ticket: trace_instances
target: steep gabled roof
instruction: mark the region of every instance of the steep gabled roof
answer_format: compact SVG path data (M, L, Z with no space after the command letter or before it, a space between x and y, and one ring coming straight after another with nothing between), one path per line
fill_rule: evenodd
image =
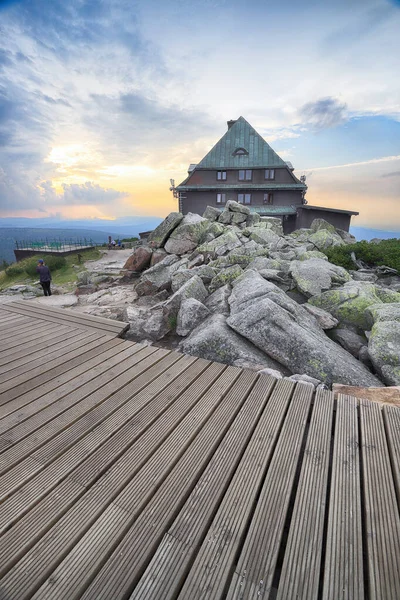
M223 136L204 158L197 164L196 169L248 168L259 167L279 167L286 166L286 164L248 122L241 115L239 118ZM234 154L237 149L244 149L247 153Z

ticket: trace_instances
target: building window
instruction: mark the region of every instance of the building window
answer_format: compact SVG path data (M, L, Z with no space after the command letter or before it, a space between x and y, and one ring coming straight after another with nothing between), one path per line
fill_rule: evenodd
M239 170L238 175L239 182L240 181L251 181L252 179L252 170L248 170L250 169L246 170Z
M242 147L238 147L232 154L233 156L248 155L248 151L244 148Z
M264 193L264 204L273 204L273 194L271 193Z
M265 169L265 179L268 180L273 180L275 177L275 170L273 169Z
M238 199L237 201L242 204L251 204L251 194L249 193L238 193Z
M217 171L217 180L222 181L226 181L227 177L226 171Z
M216 198L216 202L219 204L225 204L226 200L226 194L224 193L217 193Z

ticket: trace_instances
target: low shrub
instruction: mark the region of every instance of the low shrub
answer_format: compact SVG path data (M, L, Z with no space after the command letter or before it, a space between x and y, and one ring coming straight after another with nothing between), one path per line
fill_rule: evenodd
M24 268L17 264L12 264L6 268L5 271L7 276L9 277L13 277L24 274Z
M46 264L51 272L58 270L66 266L66 260L64 256L59 256L49 255L44 259ZM24 268L26 273L31 277L35 277L38 275L36 270L38 261L40 257L33 257L24 261Z
M351 254L353 251L357 259L361 260L369 266L377 266L384 265L400 271L400 239L387 239L378 243L363 241L348 245L330 248L324 251L330 262L348 269L357 269L351 258Z

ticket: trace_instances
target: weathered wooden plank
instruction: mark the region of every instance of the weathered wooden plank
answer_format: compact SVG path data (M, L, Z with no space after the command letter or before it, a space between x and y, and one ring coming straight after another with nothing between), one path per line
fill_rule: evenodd
M43 350L47 348L51 345L57 344L60 339L62 339L64 331L75 335L77 330L67 326L60 326L56 332L51 331L47 331L44 337L41 338L40 343L37 338L29 342L25 342L22 346L12 349L0 353L0 369L3 371L7 364L12 362L19 361L29 354Z
M54 352L46 363L42 359L34 368L40 367L40 374L34 375L31 371L14 378L11 383L7 381L4 385L0 384L0 405L4 404L28 390L34 389L36 387L55 377L56 373L59 374L68 370L70 360L75 358L95 346L109 340L110 336L107 334L103 336L95 332L82 331L82 338L62 349L57 354L57 358L54 358ZM61 367L56 372L55 367Z
M246 538L233 575L227 598L235 598L240 594L247 598L258 598L263 595L266 597L270 594L281 541L291 493L293 488L295 475L312 399L312 391L309 387L298 385L295 391L268 471L264 482Z
M126 329L126 326L120 330L106 324L92 322L88 323L82 319L63 319L59 316L49 314L47 310L46 313L41 312L41 317L48 325L53 324L59 325L60 324L69 324L83 330L92 330L101 333L108 333L116 336L123 333ZM13 308L11 310L19 314L23 314L34 319L39 318L37 311L26 308Z
M17 315L15 314L13 315L1 308L0 311L0 329L1 329L5 326L7 326L9 322L13 320L17 320L23 318L21 315Z
M358 431L357 400L347 396L339 395L337 402L332 468L324 575L323 588L323 600L330 600L364 600L362 524L361 498L360 461L360 443Z
M40 358L46 357L55 350L59 348L62 343L75 337L80 330L74 330L70 328L61 326L57 330L57 334L51 333L37 339L33 342L24 344L16 351L8 353L0 367L0 374L2 374L1 380L4 381L5 374L30 363L32 360L36 360Z
M361 447L362 463L361 461L364 497L364 507L366 536L366 555L368 571L368 590L371 598L385 598L385 600L398 600L400 596L400 521L390 460L381 409L378 404L360 399Z
M31 322L30 318L22 315L17 314L7 313L7 319L0 324L0 339L4 339L14 330L21 327L25 326Z
M16 300L8 304L6 310L19 314L23 314L28 311L30 316L34 318L36 316L48 321L48 317L55 317L59 318L59 321L71 319L71 322L85 321L87 323L91 323L95 325L103 325L107 327L112 327L116 329L121 328L125 323L120 326L118 322L113 319L108 319L103 317L99 317L63 308L58 308L48 305L44 306L36 303Z
M25 555L2 579L2 590L8 600L29 598L44 582L61 561L103 513L122 489L124 493L137 493L138 510L145 506L157 488L169 473L171 468L190 444L197 431L201 429L232 383L233 371L236 379L238 370L230 367L211 365L205 373L208 381L214 381L206 393L203 388L200 397L191 411L163 444L157 450L137 474L136 468L137 462L137 453L129 467L121 469L121 465L117 464L107 472L107 476L100 479L88 491ZM219 378L215 381L215 374L220 366ZM117 512L121 514L121 506Z
M11 417L0 423L0 430L2 439L7 440L11 446L37 429L72 407L86 397L107 383L111 382L120 373L134 365L139 361L148 356L148 352L143 353L144 347L136 344L126 346L124 350L109 357L106 364L102 363L87 370L72 381L42 397L37 401L32 403L29 407L32 411L31 416L27 407L23 413L25 418L21 423L20 419L11 427L13 421ZM0 458L0 473L2 471ZM71 423L75 419L71 418Z
M144 381L142 376L142 387L146 384L147 378L151 376L151 366L156 365L157 373L168 367L171 359L167 355L168 351L147 347L142 350L124 362L117 371L118 375L95 392L88 395L84 392L84 399L39 429L31 436L25 437L22 442L4 451L0 457L0 463L3 474L0 478L0 497L6 498L25 482L75 443L121 405L129 398L129 387L122 389L145 372ZM36 461L30 464L29 475L26 469L25 464L28 459ZM89 453L89 446L85 451ZM28 455L28 458L20 459Z
M319 391L316 396L298 484L293 513L280 576L277 600L289 600L295 598L306 600L317 600L320 580L320 571L323 546L323 535L325 519L325 510L327 503L327 488L334 405L334 395L330 392Z
M141 400L145 405L133 423L128 417L125 424L93 454L76 467L67 478L60 483L45 497L34 505L28 514L22 516L37 499L36 490L41 488L25 490L8 515L8 523L20 517L13 527L3 535L0 550L0 576L6 572L41 536L51 526L71 507L73 503L113 465L113 472L127 474L126 482L133 476L187 414L210 385L221 373L221 365L216 369L207 361L198 358L192 365L190 358L185 358L189 368L183 371L179 376L160 392L162 385L159 379L150 384L141 395ZM71 478L77 483L76 494L71 494L68 482ZM123 482L114 478L114 484L123 486ZM38 486L50 482L48 477L45 481L39 481ZM114 492L111 486L106 490L108 495ZM56 462L57 477L61 477ZM107 494L102 494L105 501ZM175 364L170 370L175 369Z
M238 464L268 400L275 383L274 378L260 377L250 392L246 401L193 490L187 501L164 537L130 599L141 599L160 598L164 600L176 598L193 559L200 545ZM150 523L154 525L153 515ZM147 537L146 545L151 540ZM138 550L143 553L143 547Z
M122 448L130 447L134 440L134 434L138 431L142 433L166 408L161 407L157 398L157 411L151 406L148 411L144 411L138 424L132 423L131 419L145 407L153 398L158 390L167 385L168 380L176 374L175 368L167 369L166 377L157 377L157 373L149 369L145 375L148 375L147 388L145 377L137 377L135 389L124 390L124 394L129 400L128 404L124 405L107 419L99 426L90 431L71 447L46 466L42 460L38 469L38 458L36 454L31 456L20 466L20 470L25 469L25 475L27 479L26 469L30 469L30 475L36 469L37 473L21 487L19 491L1 504L0 509L0 529L19 517L21 509L25 508L36 502L55 487L61 480L71 473L73 478L87 486L94 481L119 455ZM80 432L80 423L72 426ZM200 370L205 368L200 364ZM36 459L36 464L30 463ZM161 361L158 366L163 367ZM159 400L166 400L165 396ZM190 362L183 359L184 363ZM194 368L195 373L199 368ZM62 441L65 436L61 435Z
M17 363L17 366L3 375L1 384L0 385L0 392L6 391L14 386L13 382L14 380L24 376L29 378L32 371L39 368L42 370L46 369L48 365L46 361L42 357L38 359L32 357L32 360L27 363L20 366ZM76 330L73 337L59 343L57 349L50 352L49 353L52 359L64 355L67 348L78 342L82 343L85 339L90 341L96 338L91 336L97 336L99 335L88 330Z
M216 409L211 413L201 429L191 427L183 433L191 442L180 455L178 462L172 461L173 468L161 485L149 499L143 511L140 506L143 502L137 489L127 486L114 501L110 510L106 510L60 565L52 574L53 587L50 591L47 581L37 594L37 598L64 596L72 599L83 598L96 598L125 597L146 562L146 558L189 494L202 471L209 461L243 403L254 383L256 376L250 372L241 372L236 380L231 382L236 384L230 390L226 390ZM88 590L83 593L88 584L103 565L104 566ZM114 514L114 507L122 509L121 513ZM172 456L166 458L170 466ZM107 557L114 551L104 565ZM82 569L84 563L86 568Z
M97 329L116 334L121 334L129 327L128 323L114 321L114 320L97 317L76 312L69 311L65 309L57 309L46 306L45 312L41 306L35 306L31 303L15 301L15 302L8 304L6 310L34 318L37 317L46 321L67 324L72 324L78 326Z
M383 415L386 428L388 448L390 453L392 469L398 503L400 506L400 411L398 407L390 406L387 405L383 407Z
M213 598L222 598L226 592L226 586L235 564L237 554L243 543L243 539L266 472L268 468L295 385L292 381L280 380L276 385L233 478L201 546L183 586L179 596L182 600L208 597Z
M119 341L107 334L99 338L95 333L93 340L89 342L74 344L74 346L68 348L68 352L60 358L47 361L46 365L51 362L50 368L46 371L42 368L39 374L34 376L32 375L30 379L24 378L20 381L15 383L14 387L1 394L0 401L0 415L8 414L8 407L10 402L28 394L36 396L40 392L44 385L52 381L57 382L60 377L67 374L70 370L78 365L83 364L85 358L95 351L99 351L107 345L114 341Z
M53 315L53 314L62 318L75 318L83 319L89 323L101 323L106 325L115 327L117 329L129 324L128 323L114 320L103 317L91 315L74 311L67 309L50 306L45 306L46 314ZM34 311L39 317L43 312L43 305L37 305L33 302L27 302L23 301L17 300L12 302L12 307L20 307L24 308L28 307ZM7 303L7 307L11 306Z
M26 393L0 407L0 434L17 425L25 420L51 403L64 395L63 392L66 388L60 389L66 384L91 369L112 358L117 356L126 347L126 343L119 338L113 338L85 353L83 362L79 356L77 360L80 364L59 376L37 388ZM71 389L74 389L73 383ZM60 396L56 395L60 392Z
M29 325L29 329L24 325L19 331L15 330L12 335L8 336L0 342L0 353L2 354L16 349L33 340L38 339L48 334L47 323L31 322Z
M19 308L14 307L10 307L10 311L18 314L22 314L36 320L38 318L44 320L47 325L54 324L66 324L73 325L78 328L86 330L88 329L113 335L116 335L120 332L115 328L102 323L89 323L81 319L62 319L60 316L52 315L47 312L42 312L40 318L37 310L33 310L28 307Z

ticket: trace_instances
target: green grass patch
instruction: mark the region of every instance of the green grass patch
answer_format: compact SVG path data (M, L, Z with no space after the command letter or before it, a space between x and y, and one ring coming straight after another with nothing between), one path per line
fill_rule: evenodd
M77 279L77 274L81 271L87 270L84 266L84 262L88 260L98 260L101 256L101 252L96 248L80 253L75 253L64 257L50 255L46 257L39 255L12 264L6 268L6 270L0 273L0 291L17 284L31 284L40 278L36 270L37 263L40 257L45 260L45 264L49 267L52 277L52 284L67 286L70 290L74 289L74 284ZM80 254L81 258L79 261L78 254Z
M351 259L351 253L354 252L356 258L361 260L369 266L380 266L384 265L400 271L400 239L389 239L376 243L363 241L348 245L329 248L323 251L326 255L331 263L341 266L347 269L357 270L357 268Z

